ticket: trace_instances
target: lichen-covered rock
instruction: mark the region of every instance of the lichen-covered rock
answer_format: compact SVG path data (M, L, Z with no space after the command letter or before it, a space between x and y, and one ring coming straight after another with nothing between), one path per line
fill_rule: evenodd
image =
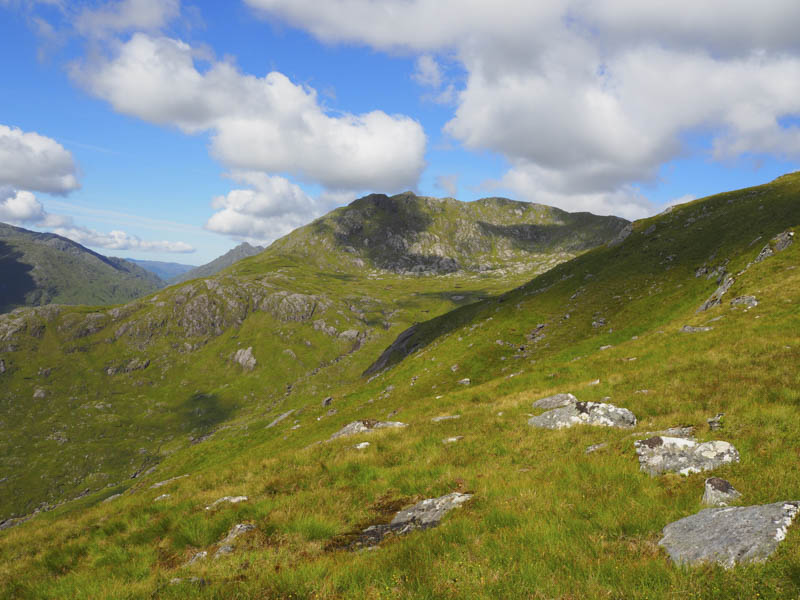
M255 525L249 524L241 524L241 523L233 526L229 532L226 536L220 543L220 545L230 545L235 539L243 534L256 529Z
M357 545L366 546L373 546L379 544L388 534L403 535L415 530L422 530L438 526L445 514L455 508L459 507L471 498L473 494L466 494L454 492L437 498L427 499L397 513L390 523L371 526L364 530L360 536Z
M712 477L705 480L704 489L704 494L702 500L704 504L712 506L728 506L728 503L732 502L739 498L741 495L727 480L716 477Z
M431 419L432 422L436 423L448 420L453 420L462 418L461 417L461 415L441 415L443 416L438 416Z
M331 436L330 440L371 431L376 429L387 428L399 428L406 427L407 423L388 421L378 421L367 419L353 422L347 425Z
M663 530L663 537L658 544L664 548L675 563L681 565L692 565L706 563L716 563L730 569L737 564L758 563L766 561L774 552L780 542L785 538L787 530L800 509L800 500L743 507L709 508L667 525Z
M532 426L549 429L559 429L571 427L580 424L621 428L629 428L634 426L637 422L635 415L627 409L605 403L583 402L577 402L560 408L554 409L529 419L528 424Z
M249 348L237 350L232 359L246 370L252 370L256 367L257 362L252 352L252 347L247 347Z
M710 331L714 328L713 327L707 326L694 326L684 325L680 331L684 333L694 333Z
M317 311L322 312L327 308L328 302L320 297L285 291L280 291L267 296L260 305L260 309L269 313L278 320L285 322L302 322L309 321Z
M561 393L543 398L532 403L533 408L546 409L553 409L565 407L578 402L577 398L572 393Z
M660 436L657 436L643 440L637 440L634 444L639 460L641 470L653 476L667 472L674 472L685 475L714 469L722 465L736 463L740 460L739 453L733 445L724 441L712 441L701 443L683 438Z
M47 393L43 388L37 388L34 390L33 397L35 399L42 399L46 397Z
M275 426L287 418L294 413L294 408L280 415L267 425L266 428L271 428Z

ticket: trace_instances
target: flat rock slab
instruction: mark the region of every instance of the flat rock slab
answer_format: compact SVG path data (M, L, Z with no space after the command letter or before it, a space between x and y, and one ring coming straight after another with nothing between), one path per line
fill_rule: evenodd
M388 534L403 535L416 530L423 530L437 526L446 513L468 501L473 495L454 492L437 498L427 499L397 513L390 523L370 526L361 533L355 546L374 546L381 542Z
M248 496L226 496L214 501L210 506L206 506L206 510L210 510L216 507L221 504L226 503L236 504L242 502L248 501Z
M658 544L664 548L675 563L681 565L692 565L704 563L716 563L730 569L737 564L765 562L785 537L788 528L800 509L800 500L755 506L705 509L694 515L681 519L666 526L663 530L663 537Z
M532 426L549 429L559 429L566 428L581 424L622 428L629 428L636 425L637 420L633 413L627 409L617 407L611 404L588 402L577 402L567 406L549 411L529 419L528 424Z
M637 440L634 444L639 460L641 470L653 476L668 472L674 472L685 475L714 469L722 465L736 463L740 460L739 453L733 445L724 441L712 441L701 443L684 438L661 436L657 436L643 440Z
M578 399L571 393L561 393L543 398L532 403L533 408L543 409L547 410L565 407L577 403Z
M407 423L388 421L379 421L366 419L353 422L347 425L331 436L330 440L371 431L376 429L387 428L402 428L407 426Z
M441 415L443 416L438 416L431 419L432 422L436 423L444 421L451 420L460 419L462 415Z
M231 529L227 535L220 543L221 546L229 545L238 537L243 534L256 529L255 525L249 524L235 524Z
M684 325L680 331L684 333L694 333L710 331L714 328L708 326L694 326Z

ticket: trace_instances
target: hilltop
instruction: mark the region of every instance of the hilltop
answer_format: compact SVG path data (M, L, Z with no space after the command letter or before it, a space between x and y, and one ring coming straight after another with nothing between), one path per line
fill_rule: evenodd
M179 283L193 279L212 276L241 260L259 254L265 249L260 246L254 246L246 242L243 242L223 255L201 266L186 269L182 272L169 277L163 277L171 284Z
M120 258L106 257L90 250L79 244L56 234L34 232L0 222L0 271L3 275L0 285L0 314L22 306L36 306L54 303L61 304L115 304L129 301L157 290L163 284L158 277L133 263Z
M458 269L432 260L432 250L395 255L392 244L370 254L374 234L342 233L323 217L318 243L305 228L220 273L111 310L37 308L0 318L5 377L1 403L4 514L27 512L54 489L64 498L85 495L0 533L0 580L8 597L281 597L312 598L614 597L795 597L800 591L800 530L783 528L777 552L765 562L727 569L714 565L677 569L658 544L665 525L700 511L705 473L650 476L640 470L635 443L662 432L734 445L740 458L713 470L742 493L737 505L767 504L798 499L797 459L800 343L800 243L800 173L764 185L700 199L632 224L620 222L603 242L535 276L484 258L467 260L451 245L440 256L458 261ZM553 431L533 427L543 410L532 403L557 393L572 393L582 403L613 403L635 417L622 428L579 426ZM386 537L373 552L352 552L353 544L389 531L396 511L444 494L462 505L432 530ZM302 242L331 248L327 253L303 250Z

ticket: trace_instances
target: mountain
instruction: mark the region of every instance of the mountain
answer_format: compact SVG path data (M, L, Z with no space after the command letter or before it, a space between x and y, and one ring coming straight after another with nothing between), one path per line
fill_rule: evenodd
M243 242L228 252L208 263L188 270L169 279L170 284L180 283L194 279L213 276L228 267L241 260L259 254L265 249L260 246L256 246Z
M195 265L188 265L179 263L136 259L126 259L136 264L148 271L158 276L161 280L166 281L181 275L196 267Z
M0 223L0 312L7 312L17 307L42 305L51 303L100 305L126 302L154 291L162 286L159 278L138 266L122 259L105 257L59 235L48 233L39 233Z
M705 477L722 476L743 494L736 504L758 505L797 500L798 390L800 275L800 174L792 174L765 185L711 196L610 231L603 242L535 276L498 262L441 252L459 262L457 270L432 262L427 253L369 254L373 241L356 243L321 229L323 253L305 252L297 237L317 244L304 228L212 278L193 281L111 310L40 306L0 317L0 518L13 517L0 525L0 587L8 597L241 597L351 598L398 597L552 598L797 597L800 527L767 523L774 556L743 568L674 566L659 543L664 526L700 511ZM640 470L634 441L646 439L656 449L668 429L681 445L717 440L735 445L737 457L711 472L651 476ZM542 411L531 404L555 393L577 395L576 414L590 414L598 402L631 410L638 423L623 429L578 425L553 431L534 427ZM398 510L451 493L463 504L430 530L410 533L392 521ZM393 530L372 553L350 551ZM735 531L707 532L699 547Z
M628 225L628 221L617 217L601 217L586 213L569 213L553 207L501 198L486 198L468 203L449 198L423 197L407 192L393 196L374 194L359 199L295 231L274 244L275 251L298 256L320 266L371 268L401 273L440 274L456 272L523 272L547 268L612 239Z

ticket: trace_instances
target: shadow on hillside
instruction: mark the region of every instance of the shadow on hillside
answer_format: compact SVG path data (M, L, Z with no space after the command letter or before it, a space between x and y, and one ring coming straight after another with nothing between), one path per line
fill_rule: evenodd
M19 306L26 304L26 296L36 290L36 283L30 273L33 269L32 265L21 262L23 254L7 243L0 240L0 313L5 313Z
M586 250L605 243L614 238L627 222L622 219L594 217L594 221L582 223L581 215L569 215L563 224L528 224L500 225L479 221L478 225L484 235L504 238L511 241L515 249L529 251L546 251L550 245L559 244L564 250L572 252Z
M209 394L197 392L187 398L187 399L179 408L178 413L185 424L187 429L192 431L199 430L206 432L218 424L228 419L233 412L232 407L224 405L216 394Z
M351 247L360 250L375 265L381 268L410 268L417 265L433 265L439 258L409 253L401 238L406 239L411 235L427 231L433 224L432 218L421 209L416 197L402 194L391 197L381 194L372 194L354 201L350 206L351 210L330 216L336 228L331 227L328 221L322 220L314 224L314 234L320 236L330 234L341 248Z

